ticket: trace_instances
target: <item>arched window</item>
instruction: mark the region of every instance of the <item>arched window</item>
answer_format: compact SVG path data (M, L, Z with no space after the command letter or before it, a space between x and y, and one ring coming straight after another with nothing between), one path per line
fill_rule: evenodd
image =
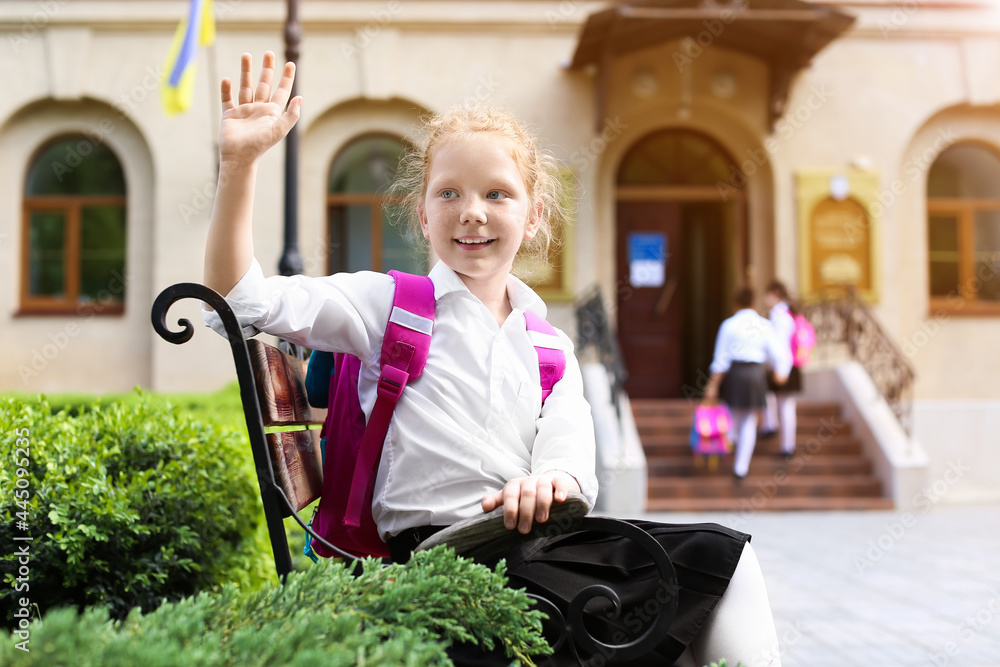
M336 158L331 168L328 184L328 210L329 272L370 270L385 271L393 269L420 274L426 272L426 252L401 220L401 212L392 197L387 194L407 146L398 138L379 135L359 138L348 145Z
M125 297L126 231L126 184L121 164L109 148L81 135L61 137L43 147L29 166L25 187L22 238L21 309L25 312L52 312L113 314L122 312Z
M618 171L617 182L619 186L708 186L718 198L718 184L732 181L732 174L739 173L739 168L723 149L709 137L692 131L673 129L666 129L648 135L630 149L623 159ZM733 189L743 186L734 184Z
M946 149L931 167L928 179L928 245L930 298L932 307L949 307L1000 313L1000 153L982 144L965 141Z

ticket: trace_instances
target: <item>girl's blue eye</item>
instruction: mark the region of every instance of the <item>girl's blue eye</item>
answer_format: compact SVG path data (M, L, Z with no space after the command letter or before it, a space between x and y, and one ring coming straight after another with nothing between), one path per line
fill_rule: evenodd
M446 190L441 193L442 198L447 199L452 199L457 197L457 193L453 190Z
M507 197L504 193L494 190L487 193L487 199L501 199Z

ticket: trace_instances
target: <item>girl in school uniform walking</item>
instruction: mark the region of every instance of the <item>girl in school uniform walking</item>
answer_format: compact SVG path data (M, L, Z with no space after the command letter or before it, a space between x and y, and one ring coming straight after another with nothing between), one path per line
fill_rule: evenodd
M733 416L733 431L735 435L735 449L734 474L739 482L747 475L757 438L757 413L765 404L767 389L767 367L772 368L777 383L786 381L792 361L788 346L781 344L770 321L760 316L753 308L754 294L751 288L742 288L735 295L736 313L721 324L717 337L710 378L704 393L705 399L712 401L721 398L729 407Z
M768 392L766 398L766 408L763 414L762 430L769 435L778 432L780 437L781 451L784 456L791 457L795 454L797 425L795 394L801 391L801 374L799 368L793 365L784 384L779 384L769 375L768 380ZM796 327L794 317L797 313L785 285L776 280L768 284L765 293L765 303L769 310L769 320L772 324L779 341L791 350L791 342Z

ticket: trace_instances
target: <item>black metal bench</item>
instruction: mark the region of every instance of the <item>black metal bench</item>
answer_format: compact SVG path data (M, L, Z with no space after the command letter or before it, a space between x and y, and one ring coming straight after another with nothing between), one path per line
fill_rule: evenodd
M179 283L162 290L152 306L152 325L163 339L175 344L185 343L193 337L194 327L188 319L179 319L177 332L166 325L167 310L178 300L189 298L206 302L218 312L225 327L237 371L242 403L277 574L282 581L293 568L283 520L291 516L308 534L351 563L357 559L320 537L297 514L320 497L322 471L318 429L322 422L307 402L304 384L305 361L260 341L244 339L235 316L223 297L205 286L194 283ZM597 597L609 600L617 614L622 612L618 595L610 587L595 585L581 590L571 602L565 615L553 602L538 595L530 595L555 624L560 634L552 644L555 650L569 638L577 648L589 654L608 656L607 663L633 659L646 653L663 639L676 611L676 595L658 605L655 618L640 636L631 642L610 645L594 637L585 626L583 619L586 604ZM676 590L676 579L672 564L659 543L644 531L628 522L610 518L586 516L582 517L564 517L560 525L539 524L529 537L546 535L546 529L560 533L585 530L615 534L634 540L648 552L659 569L660 579Z

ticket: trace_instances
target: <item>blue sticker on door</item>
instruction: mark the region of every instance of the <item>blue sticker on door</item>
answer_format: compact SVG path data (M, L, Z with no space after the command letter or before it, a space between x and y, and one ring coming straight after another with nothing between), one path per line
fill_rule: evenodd
M643 232L631 232L628 236L629 266L629 282L634 287L659 287L664 284L667 252L667 237L665 233Z

